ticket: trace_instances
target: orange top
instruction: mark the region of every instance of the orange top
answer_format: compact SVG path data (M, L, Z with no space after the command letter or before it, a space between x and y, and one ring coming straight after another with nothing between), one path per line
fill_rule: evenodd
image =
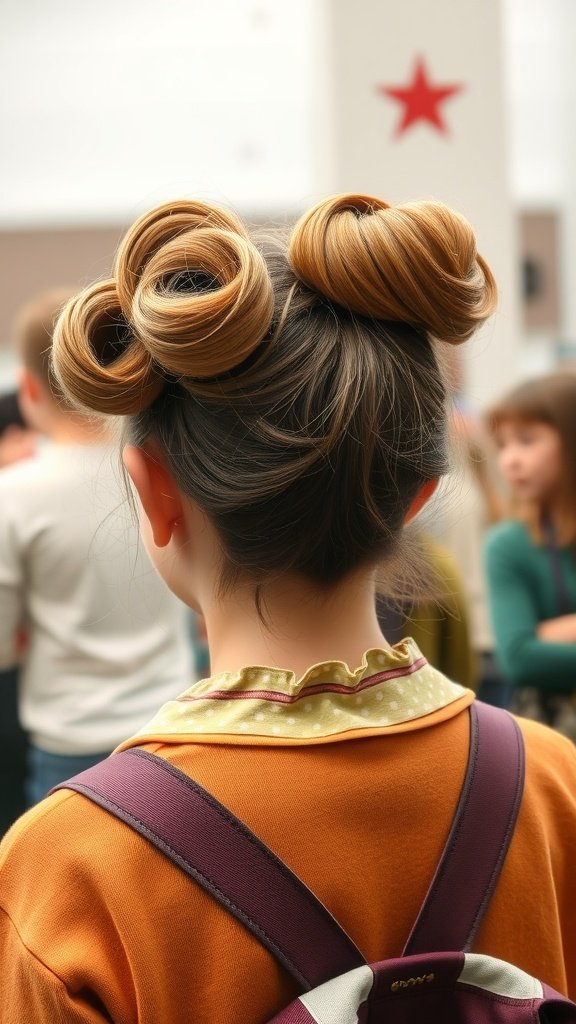
M323 900L370 961L399 955L429 884L451 822L466 767L469 729L466 709L474 696L427 666L412 642L405 642L390 652L371 651L355 672L339 662L315 666L297 681L291 673L257 667L203 681L164 708L135 741L170 761L227 803ZM20 818L0 848L0 1021L4 1023L65 1024L213 1024L217 1022L265 1022L298 994L295 985L257 940L142 837L79 794L63 790ZM526 786L519 819L502 875L473 949L510 961L565 993L576 996L576 751L569 741L536 723L521 722L527 753Z

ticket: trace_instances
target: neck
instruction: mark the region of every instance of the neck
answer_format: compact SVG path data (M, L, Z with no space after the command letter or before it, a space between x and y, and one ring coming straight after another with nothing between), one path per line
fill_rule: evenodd
M64 416L55 413L45 424L45 433L54 444L71 445L96 445L105 443L110 437L107 421L89 418L74 414L68 414Z
M241 588L212 602L204 611L211 658L211 672L235 671L247 665L264 665L293 671L298 678L314 663L341 659L353 669L359 665L366 649L389 647L380 630L375 611L375 585L372 573L349 578L326 595L299 579L285 579L262 587L259 615L254 588Z

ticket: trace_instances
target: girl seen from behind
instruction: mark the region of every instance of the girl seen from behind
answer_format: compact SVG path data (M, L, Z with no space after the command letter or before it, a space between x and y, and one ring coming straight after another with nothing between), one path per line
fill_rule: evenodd
M576 740L576 374L566 371L524 383L507 396L490 412L489 424L498 448L499 467L511 493L513 517L491 529L487 539L486 562L497 651L502 671L515 687L513 702L515 710L553 726Z
M66 393L91 410L128 416L128 442L123 458L140 497L142 538L169 588L205 616L213 674L164 706L146 728L121 747L143 746L201 784L238 816L317 894L371 962L400 954L429 884L452 820L468 760L470 692L429 666L411 640L389 647L375 616L375 578L399 551L403 525L417 513L447 468L445 390L434 347L465 342L495 307L495 283L466 220L440 204L420 203L393 208L373 197L347 195L325 200L302 217L286 244L253 242L237 218L211 205L184 201L163 206L137 221L119 250L113 279L87 289L67 306L56 329L55 367ZM138 834L78 793L64 790L50 796L16 825L0 851L0 951L3 975L0 1003L14 1007L14 1019L92 1024L176 1024L239 1020L263 1024L301 991L264 945ZM522 725L530 765L521 811L501 878L473 948L505 958L564 992L576 992L575 881L559 850L551 855L561 821L563 844L576 843L576 754L567 740L534 723Z

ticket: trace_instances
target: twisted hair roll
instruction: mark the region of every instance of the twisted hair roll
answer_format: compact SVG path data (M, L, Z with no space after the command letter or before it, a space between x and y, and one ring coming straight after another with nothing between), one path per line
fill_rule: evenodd
M491 270L477 251L474 233L466 219L441 203L421 202L392 207L382 200L369 196L344 194L323 200L300 219L293 232L288 255L295 273L308 285L339 305L357 314L381 320L406 323L451 344L458 344L466 340L494 309L498 291Z
M113 278L85 289L65 306L55 330L53 356L55 370L64 392L81 405L92 410L114 414L133 414L147 407L161 391L166 375L195 379L210 378L230 370L250 354L269 330L274 304L272 287L264 260L247 235L243 225L235 216L206 203L183 201L161 205L138 220L121 243L115 263Z

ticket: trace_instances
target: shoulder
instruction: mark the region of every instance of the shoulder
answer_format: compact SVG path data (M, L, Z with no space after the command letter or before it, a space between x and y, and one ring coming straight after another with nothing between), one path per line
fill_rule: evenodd
M44 474L44 463L39 455L2 469L0 473L0 531L4 539L9 531L10 542L18 547L29 535L32 521L36 518L36 513L41 504L40 495L45 492L41 481Z
M14 865L21 867L34 862L39 856L46 843L56 842L58 848L61 844L58 838L65 824L66 830L73 827L75 836L80 836L84 828L89 824L91 805L88 801L74 800L75 794L70 790L62 790L52 796L46 798L22 815L11 827L0 844L0 905L11 877ZM67 845L68 853L71 848Z
M516 718L524 739L525 757L525 780L521 816L525 838L530 849L533 866L539 861L542 873L551 868L560 872L558 878L562 877L561 863L565 864L564 884L572 875L571 861L576 843L576 746L566 737L538 722L520 718ZM547 867L542 858L543 846L549 851ZM575 895L572 890L571 901Z
M534 545L524 524L514 520L507 520L497 524L489 529L486 534L485 549L488 557L495 553L501 554L505 553L509 555L520 552L524 556L534 550Z
M576 745L564 735L538 721L515 715L514 717L522 733L527 748L552 759L554 763L559 763L575 772L576 768Z
M22 816L11 828L0 845L0 908L13 923L25 946L36 954L45 943L58 942L58 932L69 927L61 919L64 913L78 922L88 915L93 923L102 923L113 877L112 864L123 863L126 844L133 838L130 830L89 800L69 790L63 790L42 801ZM86 901L88 892L90 896L89 907Z
M146 923L138 919L138 901L127 900L126 894L138 891L137 872L132 866L136 860L144 878L154 873L146 857L156 851L133 849L140 837L114 817L79 794L64 790L49 797L25 814L8 833L0 845L0 960L9 959L9 993L20 991L21 977L26 977L27 993L21 1002L35 998L46 1012L31 1017L44 1020L69 1019L61 1008L65 1003L82 1004L81 991L112 992L116 981L109 951L123 949L132 926L139 936ZM51 1012L53 997L61 1013ZM80 1012L74 1019L93 1020ZM54 985L63 986L54 996ZM0 996L0 1019L4 1004ZM35 979L37 969L43 977Z
M120 472L108 450L89 446L59 446L50 444L41 449L35 456L0 471L0 513L4 519L21 517L22 506L25 505L28 522L34 512L40 513L43 522L48 509L55 511L59 519L65 509L93 505L100 511L110 512L122 503L124 496Z
M37 454L29 458L20 461L2 469L0 476L0 491L7 492L14 490L26 485L28 481L33 480L38 470L42 471L43 465L43 457Z
M573 809L574 822L576 826L576 747L572 741L565 736L537 721L516 717L517 722L523 735L526 759L526 775L527 785L536 785L542 789L543 798L547 804L553 799L555 793L567 798Z
M50 484L54 477L54 464L57 457L50 447L41 450L33 456L7 467L0 472L0 495L4 498L16 497L40 491Z

